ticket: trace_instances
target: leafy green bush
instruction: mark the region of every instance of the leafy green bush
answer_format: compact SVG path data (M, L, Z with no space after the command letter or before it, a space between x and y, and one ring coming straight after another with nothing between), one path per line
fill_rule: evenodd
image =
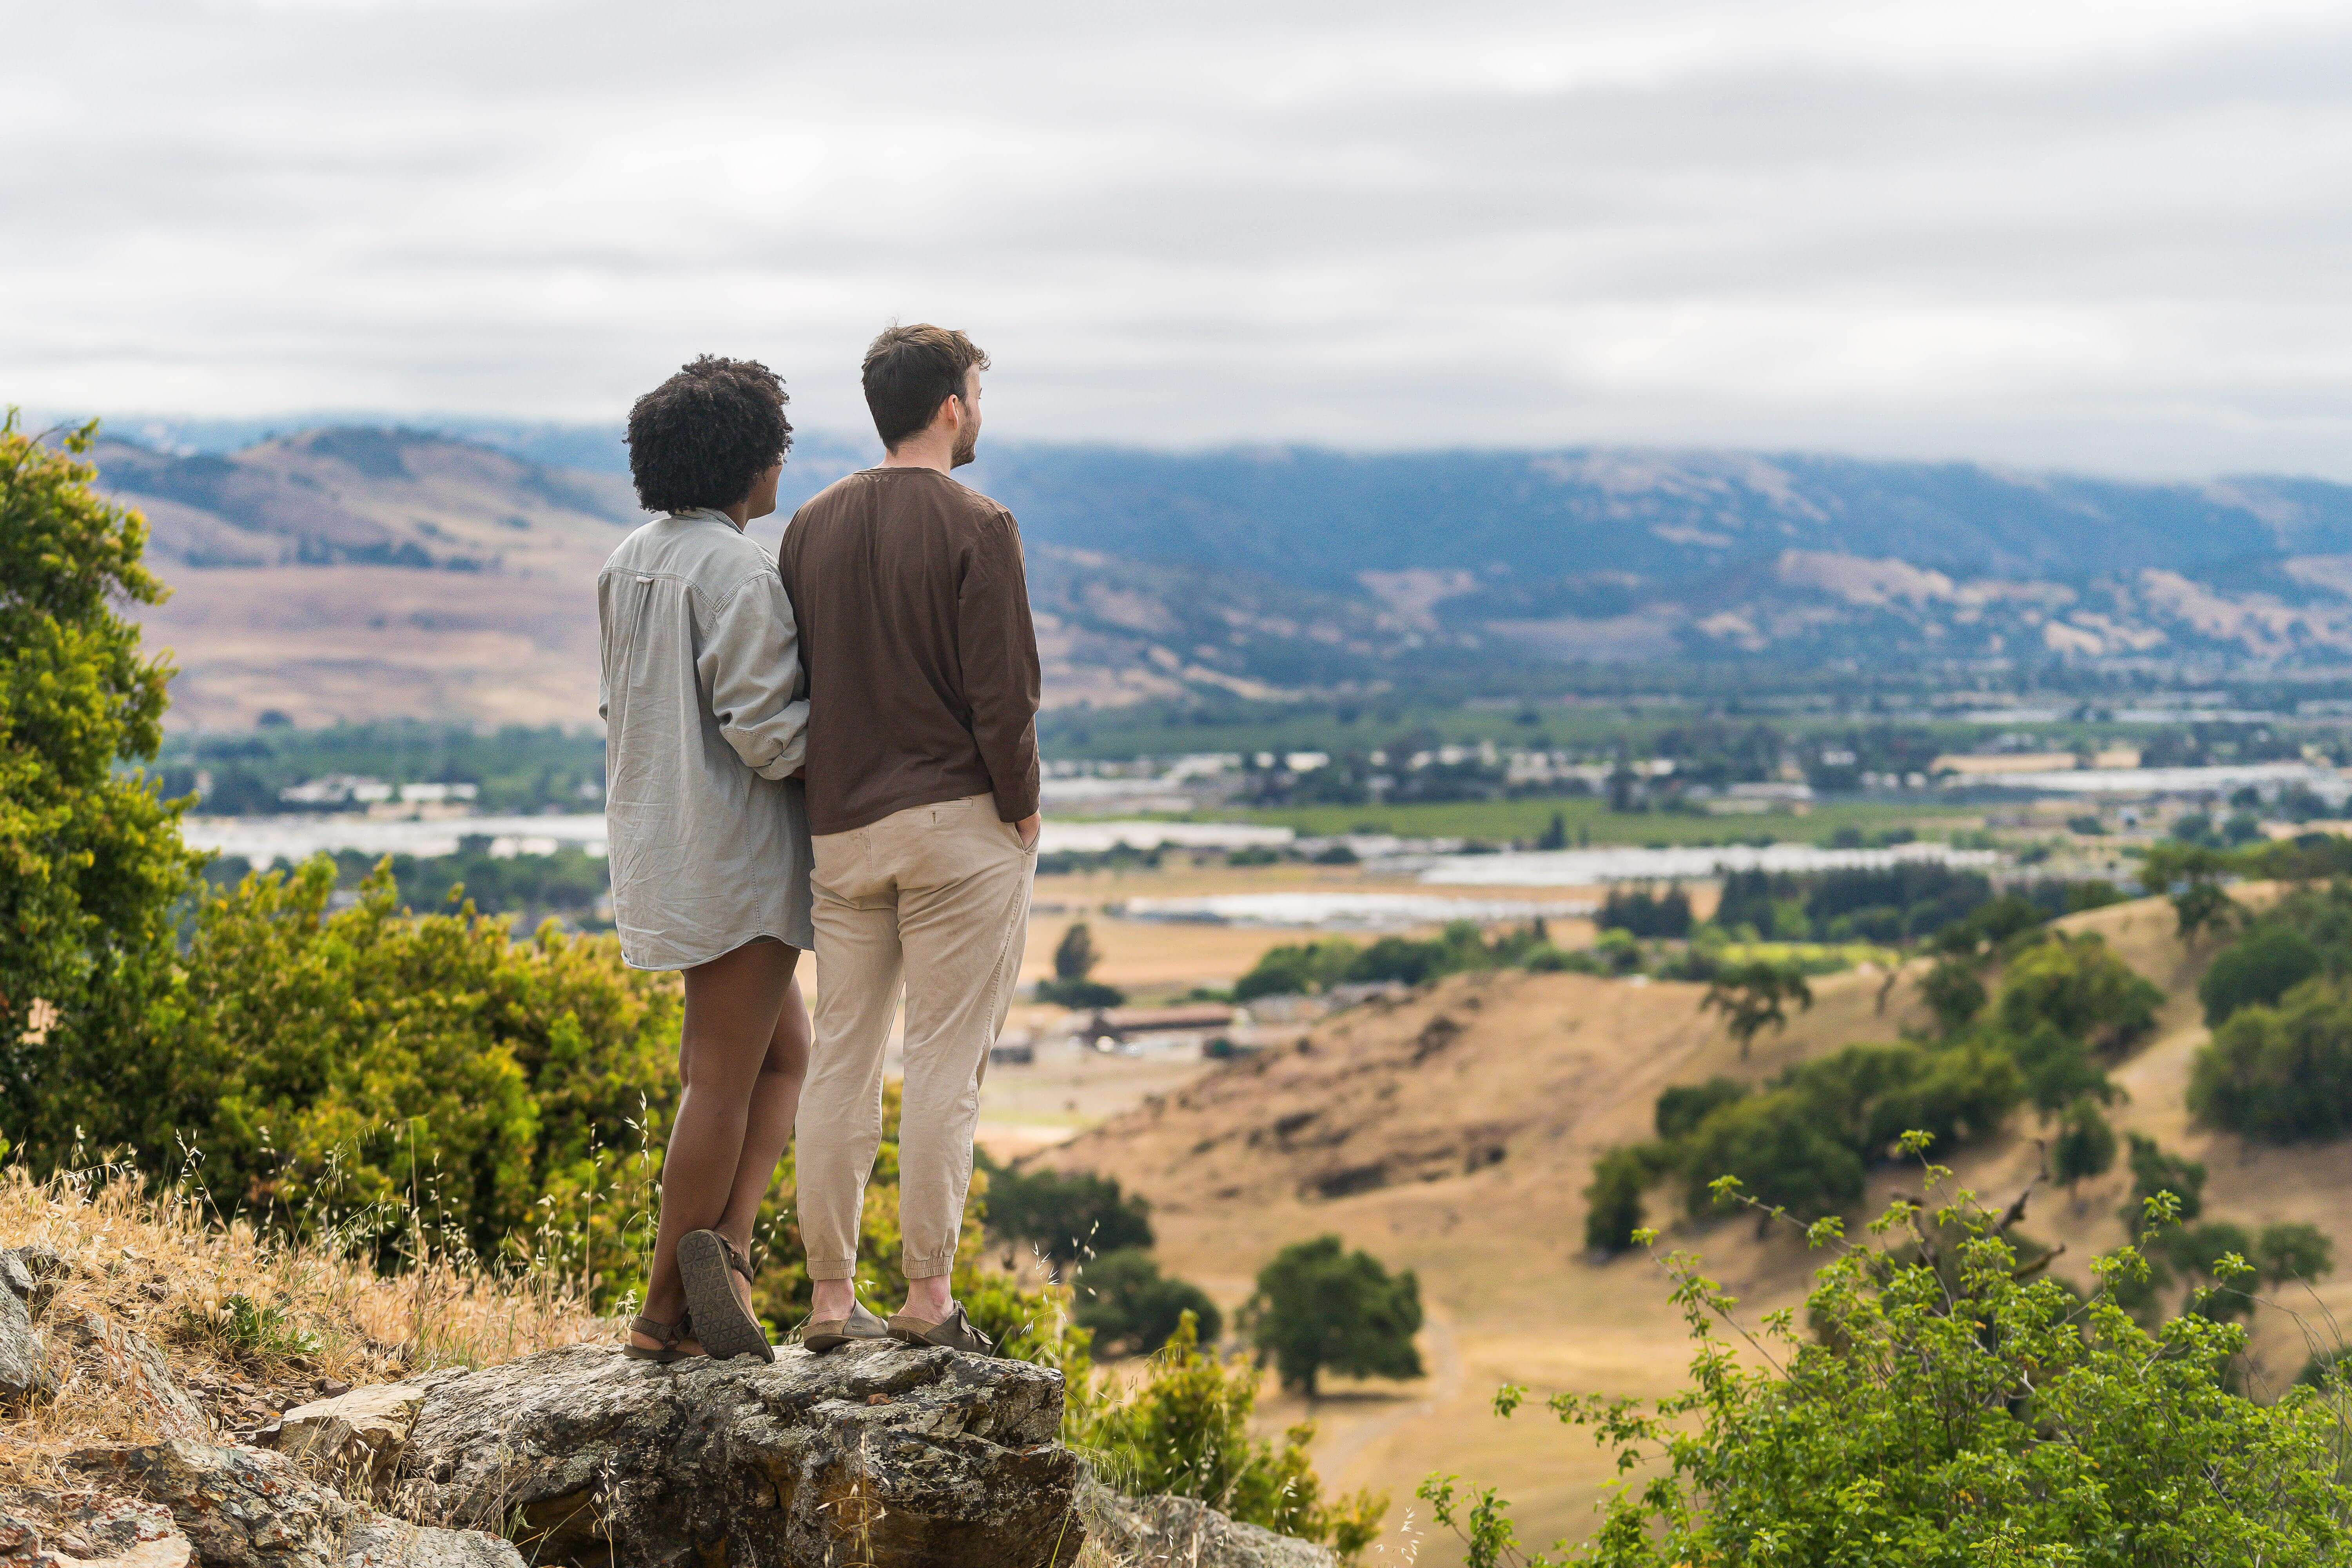
M2335 1140L2352 1131L2352 989L2316 978L2289 991L2277 1007L2248 1006L2234 1013L2194 1058L2188 1095L2190 1110L2204 1124L2273 1143Z
M2097 1049L2113 1051L2128 1046L2153 1029L2156 1012L2164 1000L2162 992L2108 949L2095 934L2074 936L2054 933L2014 957L2003 978L1995 1013L2001 1026L2016 1036L2028 1036L2043 1021Z
M1083 978L1060 979L1047 978L1034 983L1034 995L1038 1002L1079 1010L1116 1007L1124 1005L1127 994L1116 987Z
M1727 1104L1709 1113L1687 1137L1680 1163L1688 1184L1685 1202L1693 1214L1706 1212L1717 1179L1731 1175L1763 1203L1808 1219L1842 1212L1861 1200L1866 1167L1890 1156L1898 1139L1908 1129L1922 1129L1939 1148L1953 1147L1994 1132L2024 1096L2023 1078L2009 1054L1981 1040L1937 1047L1911 1043L1853 1047L1790 1069L1767 1092Z
M1659 1094L1654 1108L1654 1128L1659 1139L1670 1142L1684 1138L1696 1130L1715 1110L1745 1098L1750 1091L1748 1084L1719 1075L1701 1084L1671 1086Z
M1202 1351L1189 1313L1164 1348L1150 1360L1144 1381L1125 1396L1088 1410L1081 1421L1066 1424L1065 1437L1110 1485L1135 1495L1166 1494L1198 1499L1237 1520L1305 1540L1328 1543L1342 1563L1352 1563L1376 1537L1388 1500L1367 1491L1327 1501L1306 1449L1315 1432L1311 1425L1293 1426L1278 1446L1253 1438L1248 1432L1259 1383L1255 1370L1242 1357L1224 1362Z
M1423 1375L1414 1340L1423 1320L1416 1276L1409 1269L1392 1276L1366 1251L1347 1253L1336 1234L1285 1247L1258 1274L1256 1291L1242 1311L1242 1325L1260 1352L1272 1360L1283 1384L1316 1395L1319 1373L1326 1369L1349 1375L1407 1378Z
M2171 1209L2179 1220L2194 1220L2202 1213L2202 1194L2208 1173L2204 1163L2166 1152L2154 1139L2137 1132L2128 1133L2128 1166L2133 1177L2132 1193L2118 1215L2128 1230L2139 1226L2149 1201L2169 1194Z
M988 1228L996 1234L1033 1244L1043 1257L1063 1266L1123 1249L1150 1247L1154 1241L1146 1199L1124 1194L1117 1179L1087 1172L1021 1171L1003 1168L991 1173L985 1203Z
M1150 1352L1162 1348L1188 1314L1194 1320L1201 1342L1213 1343L1222 1335L1223 1316L1203 1290L1188 1281L1162 1276L1155 1260L1142 1248L1126 1248L1100 1256L1083 1266L1077 1292L1076 1323L1094 1333L1096 1343L1117 1352Z
M2087 1099L2077 1101L2063 1113L2050 1148L2050 1176L2072 1193L2082 1180L2103 1174L2113 1166L2119 1144L2114 1130L2096 1104Z
M2352 1488L2345 1480L2337 1420L2320 1393L2302 1388L2266 1406L2231 1392L2231 1362L2247 1343L2243 1328L2188 1312L2145 1331L2114 1297L2113 1282L2139 1275L2145 1261L2128 1247L2095 1266L2102 1286L2086 1303L2063 1283L2032 1274L1989 1213L1959 1203L1932 1215L1938 1233L1959 1232L1941 1270L1920 1258L1922 1213L1899 1202L1871 1227L1876 1243L1847 1247L1834 1221L1811 1227L1814 1244L1836 1248L1809 1300L1817 1338L1785 1311L1767 1318L1749 1354L1722 1331L1736 1304L1684 1253L1666 1259L1696 1347L1688 1388L1657 1402L1565 1394L1548 1402L1561 1421L1591 1430L1630 1478L1577 1560L1601 1568L1666 1568L1673 1564L1837 1564L1841 1568L1975 1568L1981 1564L2089 1568L2186 1568L2191 1564L2322 1568L2352 1555ZM1439 1521L1462 1536L1471 1568L1550 1563L1518 1550L1507 1503L1491 1489L1465 1491L1455 1477L1433 1475L1421 1489ZM1506 1386L1495 1403L1505 1416L1520 1407L1525 1391Z
M1630 1248L1643 1221L1643 1197L1657 1173L1638 1149L1626 1147L1609 1150L1595 1164L1592 1183L1583 1191L1587 1205L1584 1238L1588 1250L1610 1256Z
M205 900L184 965L152 1011L148 1038L111 1058L84 1113L95 1142L194 1152L196 1176L221 1206L278 1226L334 1226L389 1260L419 1225L485 1258L514 1258L551 1235L580 1249L580 1268L604 1280L606 1298L633 1285L651 1199L655 1163L674 1089L679 1000L676 978L626 969L610 939L568 937L549 925L526 941L470 910L416 918L400 907L388 869L372 876L353 906L329 913L335 868L320 857L290 876L259 875Z
M117 769L154 758L172 668L168 656L143 657L138 626L122 610L160 602L164 588L142 565L145 523L93 491L94 468L83 460L96 428L86 425L53 446L22 434L13 408L0 417L0 1124L43 1169L70 1158L77 1133L117 1095L111 1064L138 1055L151 1000L169 986L176 938L172 909L189 887L201 858L184 848L175 824L184 803L165 803L146 773Z
M2218 953L2199 988L2208 1026L2218 1026L2241 1008L2251 1005L2274 1005L2292 988L2320 972L2326 962L2318 946L2301 931L2283 923L2264 922L2249 931Z
M1266 995L1317 994L1344 980L1359 952L1355 943L1334 938L1307 943L1281 944L1269 948L1234 986L1234 1001L1244 1003Z

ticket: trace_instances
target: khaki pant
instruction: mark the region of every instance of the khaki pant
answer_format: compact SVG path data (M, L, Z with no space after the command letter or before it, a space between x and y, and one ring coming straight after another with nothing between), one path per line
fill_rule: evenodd
M909 1279L945 1275L952 1268L971 1174L981 1079L1012 1000L1024 946L1035 862L987 795L902 810L863 828L813 838L816 983L814 1049L797 1121L797 1204L812 1279L843 1279L854 1274L863 1194L880 1142L884 1047L905 976L904 1092L898 1147L903 1272Z

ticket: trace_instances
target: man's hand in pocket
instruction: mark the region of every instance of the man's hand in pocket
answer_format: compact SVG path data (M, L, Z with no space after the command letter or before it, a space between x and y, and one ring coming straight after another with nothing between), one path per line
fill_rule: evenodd
M1024 851L1035 849L1042 832L1042 814L1034 813L1013 824Z

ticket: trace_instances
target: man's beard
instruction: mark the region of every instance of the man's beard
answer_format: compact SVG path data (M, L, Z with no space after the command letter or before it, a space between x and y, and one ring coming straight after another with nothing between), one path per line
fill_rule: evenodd
M960 433L951 455L950 468L957 468L971 464L976 459L976 446L979 431L975 428L967 428Z

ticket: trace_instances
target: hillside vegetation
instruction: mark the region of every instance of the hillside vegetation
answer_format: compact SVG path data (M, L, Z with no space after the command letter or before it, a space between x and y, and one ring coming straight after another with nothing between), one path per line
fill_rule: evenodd
M1916 959L1896 979L1864 970L1813 979L1814 1006L1756 1039L1746 1061L1698 984L1498 971L1456 975L1397 1003L1373 1002L1330 1017L1295 1052L1236 1062L1188 1089L1038 1157L1045 1165L1106 1170L1150 1200L1163 1259L1227 1300L1247 1289L1234 1266L1294 1240L1332 1232L1417 1271L1429 1309L1430 1387L1395 1394L1370 1385L1324 1407L1323 1468L1337 1484L1375 1483L1402 1494L1439 1468L1493 1482L1517 1503L1523 1540L1583 1536L1612 1469L1606 1456L1573 1434L1516 1430L1494 1420L1488 1399L1505 1383L1554 1392L1658 1396L1683 1381L1683 1328L1663 1278L1642 1251L1600 1262L1584 1244L1592 1169L1611 1150L1653 1139L1661 1093L1720 1079L1754 1089L1853 1046L1938 1030L1919 987L1933 965ZM2203 1213L2245 1227L2309 1225L2343 1258L2352 1258L2341 1146L2261 1144L2191 1123L2186 1090L2207 1033L2196 985L2227 937L2183 941L2168 900L2141 900L2063 918L2056 929L2101 944L2162 994L2147 1032L2108 1059L2114 1128L2207 1168ZM1821 1259L1794 1237L1706 1211L1688 1217L1654 1199L1649 1215L1671 1245L1694 1247L1747 1319L1801 1303ZM2132 1163L2120 1157L2105 1173L2034 1194L2022 1228L2056 1279L2087 1289L2090 1260L2128 1239L2117 1212L2134 1197ZM2243 1375L2274 1391L2294 1380L2312 1353L2306 1325L2352 1317L2352 1283L2338 1272L2294 1293L2299 1310L2254 1310ZM2042 1171L2044 1130L2031 1109L1950 1154L1958 1184L2003 1205ZM1917 1183L1916 1172L1894 1163L1865 1170L1856 1218ZM2270 891L2240 887L2240 902L2261 907Z

